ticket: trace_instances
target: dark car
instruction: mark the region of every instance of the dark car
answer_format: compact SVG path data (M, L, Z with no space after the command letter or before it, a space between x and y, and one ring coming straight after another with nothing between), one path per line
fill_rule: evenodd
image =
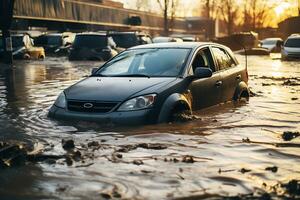
M148 44L152 43L152 40L150 36L144 33L140 32L109 32L108 34L112 37L118 47L126 49L132 47L139 45Z
M92 33L81 33L76 35L74 42L70 50L69 56L69 60L93 60L106 61L117 55L118 52L116 48L116 45L112 38L105 33L96 33L90 32Z
M72 33L48 33L50 34L45 34L38 37L34 40L35 45L41 46L44 47L45 51L46 51L47 55L64 56L67 56L68 54L69 49L71 46L74 40L74 34Z
M249 97L249 93L247 84L248 80L247 68L238 64L231 50L224 46L212 43L161 43L157 44L144 45L132 48L121 53L98 69L93 72L91 76L77 83L63 91L59 96L49 111L49 116L52 117L65 120L69 119L119 123L124 124L142 124L166 122L172 120L174 116L181 112L188 113L231 100L236 100Z

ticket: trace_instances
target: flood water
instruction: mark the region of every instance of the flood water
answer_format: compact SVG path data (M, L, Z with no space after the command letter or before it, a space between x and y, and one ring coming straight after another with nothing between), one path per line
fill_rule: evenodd
M80 151L84 159L67 164L63 158L54 162L42 162L0 171L0 199L103 199L107 198L150 199L170 199L195 196L201 198L216 196L234 196L240 194L274 192L274 187L279 183L285 183L293 179L300 179L300 137L289 141L284 141L281 136L284 131L300 131L300 62L282 62L276 54L270 56L248 56L249 84L255 95L247 102L237 104L228 103L194 113L198 118L186 123L133 127L117 127L111 124L101 125L94 123L81 122L74 124L47 119L47 111L62 90L88 75L93 67L98 66L98 62L70 62L65 58L47 58L43 61L16 61L14 75L6 77L3 71L0 75L0 141L20 141L33 144L37 147L44 149L44 153L58 155L66 153L61 146L61 139L71 139L75 141L76 149ZM275 166L278 170L273 172L265 168ZM242 64L246 61L243 56L237 56ZM100 143L93 146L87 144L93 141ZM280 190L275 192L280 195Z

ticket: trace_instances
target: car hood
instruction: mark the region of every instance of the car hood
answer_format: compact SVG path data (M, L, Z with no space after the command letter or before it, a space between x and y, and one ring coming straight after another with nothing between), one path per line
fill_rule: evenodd
M300 47L284 47L284 50L290 53L300 53Z
M156 78L148 78L140 77L136 78L122 77L90 77L79 82L65 90L65 92L67 99L85 100L96 101L111 101L120 102L132 97L138 93L141 95L141 92L145 90L147 94L152 93L156 93L158 89L176 80L175 77L168 78L164 77Z

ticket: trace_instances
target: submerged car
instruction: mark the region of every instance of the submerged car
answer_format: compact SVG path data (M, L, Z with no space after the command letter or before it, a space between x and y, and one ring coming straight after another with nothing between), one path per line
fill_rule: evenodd
M150 36L144 33L140 32L109 32L108 35L111 36L116 44L117 47L125 49L139 45L148 44L152 43L152 40Z
M300 34L294 34L287 38L287 39L282 47L281 54L283 60L289 60L300 59Z
M102 61L106 61L118 54L118 50L116 49L116 45L112 38L105 33L91 32L87 32L89 33L81 33L76 35L75 38L74 42L70 50L69 56L69 60L89 60Z
M280 53L281 49L281 47L283 44L283 40L280 38L267 38L261 41L260 42L259 47L266 49L271 53Z
M91 76L79 82L64 90L59 96L49 111L49 117L66 120L82 120L95 121L104 123L109 122L120 124L141 124L158 123L172 121L178 113L189 113L227 101L250 97L247 84L248 80L247 68L239 64L230 49L222 45L211 43L161 43L159 44L142 45L127 50L121 53L99 68L94 70Z
M48 55L63 56L67 56L68 54L69 49L71 46L74 40L74 34L72 33L67 32L65 33L50 33L42 35L34 39L36 45L42 46L45 50L47 54Z

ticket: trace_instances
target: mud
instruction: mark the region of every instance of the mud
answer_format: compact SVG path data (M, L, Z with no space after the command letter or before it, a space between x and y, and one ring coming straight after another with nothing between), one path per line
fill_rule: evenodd
M274 58L253 56L248 58L249 81L251 96L249 100L237 103L227 103L193 113L192 117L176 123L134 127L118 127L112 124L102 124L83 122L66 123L47 118L47 111L62 90L88 75L93 67L101 64L96 62L70 62L63 58L48 58L44 61L21 61L15 63L15 72L8 77L6 72L0 72L0 139L1 143L0 158L0 191L1 199L295 199L299 198L300 162L300 109L300 64L296 62L284 62ZM238 60L243 64L244 56L238 56ZM12 162L14 155L19 162ZM2 151L6 146L8 150Z

